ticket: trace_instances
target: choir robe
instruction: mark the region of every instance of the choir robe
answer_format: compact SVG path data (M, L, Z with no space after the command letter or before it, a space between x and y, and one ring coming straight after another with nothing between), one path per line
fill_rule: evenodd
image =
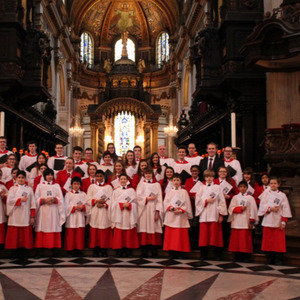
M192 219L193 217L192 209L188 193L185 189L177 188L171 188L166 194L164 201L164 210L165 216L164 220L165 230L163 248L163 250L169 250L185 252L190 252L190 244L188 228L190 228L190 225L188 219ZM174 208L179 207L182 212L181 214L176 214L170 209ZM179 206L175 204L179 198L181 205Z
M99 169L103 171L105 173L108 169L111 173L112 174L114 169L114 165L112 164L108 166L104 164L100 164L102 165L99 165ZM105 174L105 180L107 183L109 176L109 175Z
M111 248L112 233L110 213L110 209L112 192L112 187L108 184L99 185L97 184L92 184L89 188L87 194L88 205L89 205L91 209L90 218L90 234L89 247L92 248L98 247L103 248ZM100 199L103 194L107 199L104 207L98 208L95 201Z
M96 182L96 178L86 177L88 178L84 178L82 181L81 190L86 193L87 193L89 187L92 183L92 181L95 185Z
M114 229L112 245L112 249L131 248L139 248L139 243L137 231L136 227L138 216L138 212L136 194L134 188L127 188L119 187L113 191L111 205L111 218L112 226ZM128 209L123 207L124 203L129 203Z
M6 203L8 191L6 187L2 184L0 184L0 192L5 191L5 195L4 196L0 198L0 244L4 244L5 240L5 225L7 220L6 217Z
M64 199L61 190L60 186L56 183L51 182L49 185L48 182L41 182L37 187L35 194L36 205L37 209L37 213L35 225L36 236L35 237L35 248L61 248L61 236L62 226L65 222L66 217ZM55 199L55 203L51 204L43 204L43 199L48 197L52 197Z
M161 166L161 171L159 174L157 170L159 168L155 167L153 169L154 175L156 179L157 182L159 182L159 181L164 179L164 173L166 168L165 166Z
M9 180L11 181L6 182L5 187L6 185L7 190L11 190L9 189L17 184L15 180L13 179Z
M45 181L44 177L42 176L44 175L41 175L37 176L34 180L33 188L34 192L35 192L38 185L39 184Z
M64 187L68 179L71 178L71 179L75 177L82 177L81 174L73 170L72 172L71 170L71 175L69 178L68 173L67 170L62 170L58 172L57 175L55 182L59 184L63 193L64 196L67 191ZM70 184L71 186L71 182L70 180Z
M37 161L37 154L33 155L32 156L29 152L29 154L22 156L19 163L19 169L27 172L27 173L29 172L25 169Z
M235 182L237 187L239 183L239 182L243 180L242 171L241 166L239 161L235 159L230 159L228 160L224 159L224 163L225 167L231 166L236 172L236 173L232 178Z
M254 223L252 224L258 223L257 206L255 200L252 196L245 194L243 195L240 193L232 198L228 211L229 215L228 220L231 224L231 233L228 250L232 252L238 252L251 253L253 252L252 235L252 229L249 229L249 223ZM242 206L246 206L246 210L242 210Z
M165 158L160 157L159 162L160 160L160 165L163 166L163 165L166 166L170 166L172 167L174 163L175 162L173 158L163 157Z
M88 216L90 212L89 206L87 202L87 196L85 192L81 191L77 193L72 190L72 191L66 193L65 199L66 209L65 237L64 244L64 250L70 251L75 249L79 250L83 250L85 247L85 234L86 216ZM74 208L78 205L83 205L83 209L80 211Z
M12 180L12 177L11 172L12 168L7 166L5 167L3 167L1 168L2 172L2 180L5 184L6 183L11 180Z
M191 166L195 165L199 166L200 162L202 158L201 156L198 156L198 154L196 154L192 156L188 155L185 158L186 161L190 163Z
M223 247L223 243L222 226L218 221L219 216L222 215L222 216L227 215L227 211L225 199L222 191L219 185L212 184L211 186L204 185L200 187L200 188L196 194L195 204L196 216L199 216L200 227L199 238L199 247L210 246ZM206 201L210 196L211 192L215 194L215 199L213 203L207 203Z
M262 225L263 227L262 251L282 252L286 252L285 229L282 230L279 228L282 221L287 222L288 218L292 218L289 202L286 196L283 192L278 191L273 191L270 189L264 192L261 198L260 207L259 205L258 215L263 217ZM276 212L269 211L269 207L279 206L279 210L276 214Z
M140 245L161 245L162 243L161 237L162 233L162 217L163 209L162 198L162 194L161 187L159 183L149 183L142 181L138 184L136 192L138 203L138 215L137 230L139 234ZM156 200L152 201L146 201L146 197L150 196L151 193L156 194ZM155 221L155 214L157 210L160 215L157 221Z
M32 188L26 185L21 186L17 184L17 185L12 186L8 193L6 207L6 213L8 217L6 237L5 240L5 249L12 249L21 248L32 249L33 247L33 234L32 227L30 224L30 218L35 216L36 206L33 192ZM22 202L21 198L25 193L28 198L26 202Z
M41 173L38 169L37 170L35 166L30 172L27 177L28 184L30 187L34 187L34 182L35 178L41 175Z
M137 172L138 166L138 165L137 163L135 166L126 166L126 172L127 176L131 178L132 180L134 176Z
M192 176L191 175L191 170L190 172L191 167L191 164L185 160L182 162L177 160L172 166L174 170L174 173L178 173L178 174L182 175L181 182L182 180L182 185L184 186L186 180L187 174L185 173L188 173L188 177ZM183 175L184 172L186 175Z
M13 152L9 150L6 149L2 150L0 148L0 158L5 155L9 155L14 153Z

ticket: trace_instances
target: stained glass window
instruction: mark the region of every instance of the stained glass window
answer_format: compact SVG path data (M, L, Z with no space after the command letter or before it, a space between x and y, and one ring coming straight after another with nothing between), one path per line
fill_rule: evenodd
M165 32L161 33L161 34L158 39L157 48L157 63L160 67L164 61L165 62L169 60L169 37L168 33Z
M93 44L91 36L88 33L84 32L81 36L80 52L81 60L82 62L86 62L91 65L92 63L93 65Z
M134 42L130 39L128 37L127 44L127 48L128 58L134 61L135 61L135 46ZM115 45L115 61L121 58L123 45L122 44L122 39L121 39L117 41Z
M121 112L115 117L114 124L114 139L116 151L117 155L121 156L129 150L132 150L135 144L134 145L135 137L135 118L131 113L127 112Z

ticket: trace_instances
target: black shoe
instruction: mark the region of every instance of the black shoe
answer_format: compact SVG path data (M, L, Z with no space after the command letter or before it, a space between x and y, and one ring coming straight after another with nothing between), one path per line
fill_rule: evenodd
M108 249L101 249L101 256L104 257L108 257L107 250Z
M94 249L93 252L93 257L99 257L99 250L98 249Z

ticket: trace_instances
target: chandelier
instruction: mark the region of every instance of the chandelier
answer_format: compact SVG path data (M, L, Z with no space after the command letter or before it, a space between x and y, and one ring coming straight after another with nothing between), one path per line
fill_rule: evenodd
M75 137L80 137L82 136L84 132L84 127L83 129L80 125L80 118L78 114L77 114L74 119L74 124L73 126L69 128L69 132L70 136Z
M169 126L165 127L164 130L165 135L170 136L168 137L173 137L177 134L178 130L179 129L175 126L173 126L173 116L174 115L170 114L169 119Z

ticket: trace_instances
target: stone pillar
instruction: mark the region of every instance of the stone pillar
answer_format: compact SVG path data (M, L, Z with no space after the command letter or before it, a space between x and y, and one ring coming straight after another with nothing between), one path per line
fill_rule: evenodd
M151 149L151 153L156 152L157 152L158 148L158 123L152 123L152 138Z
M101 157L102 157L105 150L105 144L104 140L105 134L105 128L103 123L101 122L102 123L98 123L98 160L100 156Z
M97 123L95 122L91 122L90 126L91 130L91 144L90 144L92 149L94 150L94 155L93 159L97 161L98 161L98 151L96 151L98 147L97 146Z
M150 122L146 122L144 127L145 139L144 157L150 157L151 153L151 124Z

